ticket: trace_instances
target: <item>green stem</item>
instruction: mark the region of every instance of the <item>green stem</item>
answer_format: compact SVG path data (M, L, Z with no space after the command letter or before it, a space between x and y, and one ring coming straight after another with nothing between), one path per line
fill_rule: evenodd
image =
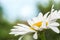
M39 40L46 40L45 31L41 32L39 32L38 39Z

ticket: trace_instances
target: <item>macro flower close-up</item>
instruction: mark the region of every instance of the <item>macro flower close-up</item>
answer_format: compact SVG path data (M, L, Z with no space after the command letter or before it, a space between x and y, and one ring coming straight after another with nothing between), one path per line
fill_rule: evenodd
M16 37L17 35L23 35L18 39L21 40L25 34L27 34L27 33L34 33L33 36L34 39L37 39L38 38L38 34L37 33L38 33L38 31L43 31L44 29L52 29L54 32L59 33L60 32L57 26L59 26L60 24L58 22L56 22L57 19L60 19L60 10L59 11L53 9L53 6L52 6L51 12L48 12L44 15L42 13L39 13L39 15L38 16L26 21L28 22L29 26L24 24L17 24L17 26L14 26L14 29L11 29L11 32L9 34L15 34ZM50 14L49 13L50 13ZM49 15L48 15L49 14Z
M0 3L0 40L60 40L60 0L1 0Z

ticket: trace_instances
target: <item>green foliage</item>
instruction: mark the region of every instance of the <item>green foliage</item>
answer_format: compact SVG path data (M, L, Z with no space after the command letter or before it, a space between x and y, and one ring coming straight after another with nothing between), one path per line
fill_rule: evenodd
M37 6L39 10L39 12L42 12L44 14L50 11L51 11L52 4L53 4L52 0L50 0L48 6L44 7L41 3L38 3L38 6Z

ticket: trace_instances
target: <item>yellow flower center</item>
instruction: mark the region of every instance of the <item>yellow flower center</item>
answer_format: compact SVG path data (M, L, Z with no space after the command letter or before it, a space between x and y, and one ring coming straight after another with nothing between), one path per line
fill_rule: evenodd
M32 25L33 26L29 28L32 30L36 30L33 28L32 27L35 26L40 28L42 26L42 22L38 22ZM48 24L48 22L46 22L46 27Z
M48 22L46 22L46 27L48 24Z
M42 26L42 22L38 22L32 25L33 26L41 27Z

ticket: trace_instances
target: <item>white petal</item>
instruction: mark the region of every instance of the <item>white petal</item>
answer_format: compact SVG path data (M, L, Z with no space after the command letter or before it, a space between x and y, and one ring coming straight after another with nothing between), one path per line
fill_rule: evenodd
M14 34L15 36L19 35L23 35L27 33L28 32L11 32L8 34Z
M48 28L46 26L46 22L43 22L42 25L42 27L39 27L45 29Z
M55 11L54 10L52 7L51 13Z
M53 26L59 26L59 23L55 22L51 23L48 25Z
M36 30L30 30L30 27L26 25L22 24L20 24L18 25L24 28L23 30L29 31L28 30L33 32L34 31Z
M53 12L48 16L49 21L50 20L53 20L60 19L60 14L57 10Z
M25 27L21 26L18 27L17 25L16 28L10 30L12 31L16 30L14 31L25 31L29 30L30 27L26 27L25 25Z
M31 26L35 23L39 22L40 21L38 17L35 17L29 20L27 20L28 24Z
M34 30L39 30L39 27L35 26L32 26L32 28L36 29Z
M31 27L34 22L33 21L33 20L27 20L28 23Z
M46 19L49 13L48 11L44 16L45 20Z
M21 35L31 32L35 32L35 30L31 30L29 26L22 24L17 25L19 26L13 26L16 28L12 29L11 30L10 34Z
M43 17L43 14L40 12L38 16L39 17Z
M36 23L40 21L38 17L35 17L31 19L34 21L32 22Z
M15 28L19 28L21 26L12 26Z
M37 31L33 36L34 39L37 39L38 38Z
M17 40L22 40L23 36L22 36Z
M18 24L19 26L24 28L28 28L30 27L24 24Z
M54 11L53 6L54 8L54 4L53 3L51 10L52 13Z
M34 32L36 30L31 30L29 26L23 24L19 24L19 26L23 27L20 29L24 28L22 29L28 32Z
M48 27L51 28L54 32L59 33L59 29L56 27Z
M60 15L60 10L58 12Z
M39 20L43 20L43 14L40 12L38 16Z

